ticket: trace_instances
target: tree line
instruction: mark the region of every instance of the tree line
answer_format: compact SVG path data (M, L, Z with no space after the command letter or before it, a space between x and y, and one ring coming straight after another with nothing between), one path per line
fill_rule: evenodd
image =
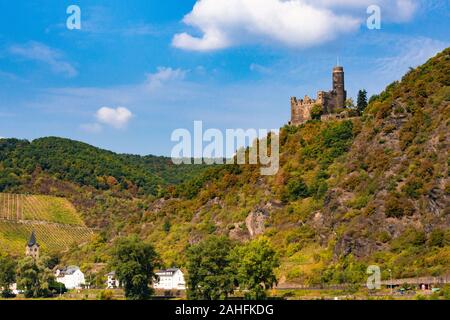
M234 294L242 295L247 299L265 299L267 290L271 289L277 282L274 271L279 265L279 257L266 238L259 238L244 244L236 243L223 236L211 236L202 241L186 248L187 292L188 299L197 300L212 300L225 299ZM115 270L117 278L120 282L126 298L132 300L142 300L149 299L154 294L153 283L157 280L156 269L161 267L162 263L159 255L151 244L141 240L137 235L131 235L116 240L111 251L111 257L108 268ZM67 291L63 284L56 282L52 269L56 266L56 262L45 256L35 259L31 257L26 257L18 262L8 255L0 255L0 286L4 298L15 297L10 287L17 282L17 289L23 290L25 298L35 298L50 297Z
M237 244L225 237L212 236L197 244L186 247L187 291L188 298L194 300L211 300L224 299L235 293L242 292L247 299L266 299L266 291L271 288L277 281L273 270L279 266L279 258L267 239L263 238L251 241L246 244ZM156 279L155 269L162 266L159 256L151 244L143 242L137 236L133 235L128 237L117 240L113 248L110 266L116 271L116 275L123 287L127 299L149 299L154 292L151 285Z

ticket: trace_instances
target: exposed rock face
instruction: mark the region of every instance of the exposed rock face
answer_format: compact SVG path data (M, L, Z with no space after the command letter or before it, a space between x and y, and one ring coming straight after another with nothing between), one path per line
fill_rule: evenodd
M369 248L369 243L367 239L361 238L357 238L355 239L350 236L346 235L340 239L336 245L334 252L335 256L346 256L352 254L357 257L361 257L366 255Z
M248 215L245 220L241 222L235 223L230 227L229 236L232 239L242 241L248 239L254 238L264 233L266 228L266 222L270 216L272 212L283 207L282 202L274 200L269 200L265 205L257 207L252 211Z
M346 256L350 254L358 258L366 257L374 252L381 250L386 249L385 245L381 243L372 241L366 237L355 237L351 235L344 235L336 244L334 250L334 255L336 258L342 256Z
M240 240L248 239L249 236L248 231L247 229L243 228L242 228L240 223L234 223L233 228L233 229L229 231L229 235L230 239L235 240L242 241Z
M267 210L263 208L259 208L249 214L246 219L245 222L246 225L249 233L252 238L259 235L264 233L265 229L265 222L268 218L269 214Z
M160 212L165 205L167 201L166 199L162 198L160 198L153 202L150 208L151 211L156 213Z

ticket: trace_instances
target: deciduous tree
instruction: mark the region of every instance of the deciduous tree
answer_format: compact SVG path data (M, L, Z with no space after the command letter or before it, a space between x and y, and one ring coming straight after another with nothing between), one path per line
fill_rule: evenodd
M115 269L117 276L124 288L126 298L133 300L144 300L149 298L153 292L151 285L156 276L154 270L160 264L158 255L154 249L153 246L140 240L136 235L132 235L125 238L121 238L115 242L112 254L111 267Z
M247 299L257 299L257 300L266 298L266 290L272 288L277 282L277 280L273 270L279 266L279 260L277 254L270 244L267 238L260 238L250 242L247 244L236 248L232 253L234 269L237 270L237 277L240 290L244 290Z
M195 300L216 300L225 298L234 291L235 285L235 273L230 264L230 252L232 248L232 243L225 237L213 236L198 244L188 247L187 252L187 261L188 277L187 281L188 291L188 298Z
M17 264L14 259L7 255L0 254L0 284L1 296L5 298L11 297L14 295L10 289L11 285L16 281L16 272Z

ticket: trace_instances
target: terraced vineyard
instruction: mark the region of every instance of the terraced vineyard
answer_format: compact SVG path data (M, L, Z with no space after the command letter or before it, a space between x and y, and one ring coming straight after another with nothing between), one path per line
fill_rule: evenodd
M24 195L0 193L0 219L11 220L26 220L47 221L57 223L75 225L83 225L83 221L78 214L72 204L65 199L61 198L37 195Z
M72 245L89 241L92 234L91 230L85 226L80 216L71 203L65 199L56 197L32 195L24 195L0 193L0 249L15 255L22 255L24 251L26 242L34 229L43 254L66 250Z

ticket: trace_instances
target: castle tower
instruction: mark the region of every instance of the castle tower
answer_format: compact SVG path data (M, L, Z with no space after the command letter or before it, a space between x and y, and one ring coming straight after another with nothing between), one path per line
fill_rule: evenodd
M346 107L345 106L345 102L347 98L347 93L345 89L345 85L344 70L342 66L337 66L333 68L332 82L333 82L334 104L334 109Z
M34 259L38 259L39 257L39 245L36 240L35 232L33 230L32 233L28 242L27 241L26 250L26 256L30 256Z

